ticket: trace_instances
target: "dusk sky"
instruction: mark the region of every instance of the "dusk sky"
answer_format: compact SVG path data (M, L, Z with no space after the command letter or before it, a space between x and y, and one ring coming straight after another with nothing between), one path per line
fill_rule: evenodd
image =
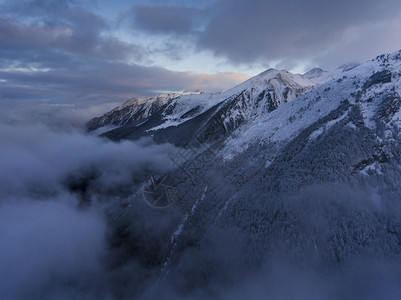
M0 0L0 299L172 299L176 300L333 299L400 299L401 290L401 0ZM303 74L317 67L333 73L311 72L317 77L296 75L269 69L273 68ZM172 92L189 92L184 96L173 95L131 101L121 107L117 107L132 98L154 96ZM225 93L219 94L262 72L261 76ZM356 65L398 50L361 66Z
M401 0L269 0L263 1L257 0L164 0L113 0L0 0L0 99L4 102L38 101L65 105L83 103L89 105L121 102L136 96L146 96L172 91L197 90L214 91L226 89L269 68L278 68L302 73L314 67L332 70L344 63L365 61L379 54L401 49Z

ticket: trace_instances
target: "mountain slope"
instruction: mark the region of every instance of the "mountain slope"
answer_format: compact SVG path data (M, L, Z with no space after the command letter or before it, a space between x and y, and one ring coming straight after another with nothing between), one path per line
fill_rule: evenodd
M379 57L323 85L291 102L283 104L270 113L262 115L241 127L220 147L214 149L215 156L205 162L203 166L189 173L178 171L170 176L176 180L175 204L183 210L184 216L171 236L170 249L166 256L161 275L166 285L173 285L184 294L195 289L207 289L215 285L241 284L244 274L263 268L269 273L276 264L291 264L293 268L311 268L321 276L325 276L323 270L342 268L347 270L353 261L362 260L365 267L373 262L390 261L398 266L401 261L401 209L401 145L400 132L401 52ZM194 170L190 161L182 169Z
M198 290L206 291L205 297L215 296L215 288L242 284L248 275L260 272L266 277L272 276L277 265L280 270L292 266L288 276L300 269L315 272L318 278L327 278L328 274L339 274L327 280L341 282L340 278L356 275L374 277L376 273L363 268L376 263L380 266L394 265L398 268L401 262L401 51L383 55L361 65L349 67L317 86L311 80L328 74L317 70L304 76L292 75L283 71L270 70L222 95L187 95L174 99L140 126L122 127L105 135L115 138L119 132L122 138L138 138L144 131L150 134L158 141L171 141L186 148L179 149L174 160L178 166L173 172L163 175L163 181L170 189L168 194L164 188L153 191L158 195L165 193L171 205L161 211L150 206L147 211L150 217L172 216L149 230L160 234L145 242L147 253L142 265L148 266L150 257L157 257L152 266L159 271L159 277L148 293L153 296L166 287L173 287L183 298ZM129 228L130 221L137 212L139 200L154 205L143 193L150 185L146 183L133 194L130 207L120 222ZM119 246L128 253L139 243L133 234L123 238ZM350 288L345 285L333 299L344 298L343 292ZM355 271L355 262L360 262L360 267ZM210 103L202 97L210 97ZM396 273L397 283L401 277Z

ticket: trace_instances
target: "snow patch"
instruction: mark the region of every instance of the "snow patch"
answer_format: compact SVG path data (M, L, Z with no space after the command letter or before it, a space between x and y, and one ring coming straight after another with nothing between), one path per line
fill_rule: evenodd
M369 171L371 171L375 172L380 175L383 175L382 168L381 170L381 165L377 162L375 160L375 162L367 166L359 172L364 175L369 176Z
M357 129L356 125L352 122L350 122L346 124L346 126L352 128L353 129Z
M324 125L313 132L312 132L310 136L309 141L311 141L315 139L320 135L326 132L334 125L342 120L348 116L348 112L346 112L346 113L339 117L339 118L332 120L328 122Z

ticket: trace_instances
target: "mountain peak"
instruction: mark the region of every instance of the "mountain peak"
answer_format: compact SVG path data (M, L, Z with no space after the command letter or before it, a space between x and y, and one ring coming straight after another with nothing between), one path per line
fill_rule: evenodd
M315 68L303 74L293 74L285 70L269 69L224 92L218 93L189 92L183 93L174 93L151 97L130 100L101 117L91 120L87 126L91 130L107 125L112 125L120 127L129 126L113 132L109 136L114 139L133 138L145 134L152 135L156 132L166 130L173 131L177 128L186 127L190 123L208 122L212 119L218 119L227 132L235 130L243 123L251 122L262 119L283 104L292 101L322 85L328 90L337 89L337 85L341 85L343 90L338 89L337 96L344 94L345 99L349 99L353 95L359 95L379 81L385 83L391 81L391 71L381 75L382 68L395 63L401 54L397 53L379 56L379 60L373 60L361 65L353 63L342 65L333 72L328 72L319 68ZM353 79L349 84L350 79L344 79L351 76L365 81L358 85L358 81ZM197 124L192 127L195 128L206 125ZM345 87L343 81L350 85ZM317 98L324 97L319 94ZM190 134L189 130L184 134Z
M304 77L308 78L312 78L322 75L324 73L328 73L328 72L320 68L316 67L303 74Z
M350 63L344 64L338 67L337 70L339 70L343 72L347 72L359 66L360 64L361 63L352 62Z

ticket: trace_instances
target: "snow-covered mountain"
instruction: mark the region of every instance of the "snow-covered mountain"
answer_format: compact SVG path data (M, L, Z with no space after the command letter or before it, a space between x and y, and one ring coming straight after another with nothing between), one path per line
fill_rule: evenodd
M158 269L160 275L152 293L164 285L173 284L185 296L187 292L241 281L244 275L262 268L272 269L278 261L301 267L307 265L321 273L333 268L344 268L356 260L364 262L379 261L399 265L401 259L401 51L380 56L363 64L343 66L331 74L317 68L303 75L294 75L285 71L269 70L221 94L189 94L170 98L151 113L104 135L112 139L136 139L146 135L151 136L158 142L170 142L180 147L174 160L177 168L169 174L162 174L159 189L154 189L155 181L138 186L130 200L130 205L119 225L134 232L119 243L119 249L125 253L137 253L133 249L146 249L146 255L140 255L139 260L143 265ZM151 230L153 240L137 242L134 228L129 226L138 200L153 204L144 194L144 190L153 189L154 194L166 197L170 206L162 210L149 207L148 217L166 218Z
M95 130L101 127L106 126L122 126L128 124L133 124L137 123L153 114L164 105L171 100L185 94L183 93L173 93L169 94L145 98L134 98L129 100L100 117L95 118L91 120L87 123L88 130Z
M148 98L134 99L129 101L107 113L101 117L92 119L87 125L89 130L94 130L104 126L114 126L118 128L103 134L108 137L115 140L124 139L136 139L143 136L150 135L158 142L171 142L177 145L187 145L193 137L194 130L202 128L207 138L217 139L220 135L215 134L222 127L226 135L234 130L245 121L255 118L260 115L271 112L283 103L290 101L311 90L317 86L320 79L316 76L312 79L298 74L294 75L286 71L281 71L270 69L225 92L208 94L209 93L199 93L171 94Z
M128 101L102 116L90 120L87 125L89 130L95 130L105 126L113 126L113 130L108 132L104 135L114 140L125 139L136 139L143 136L150 135L158 142L170 142L181 146L189 142L193 135L193 128L202 128L208 135L216 130L216 125L223 128L226 134L234 130L245 121L249 121L274 110L282 104L291 101L336 76L352 69L355 65L341 67L334 72L329 73L320 69L314 69L303 75L270 69L225 92L211 94L202 92L192 93L176 93L147 98L136 98Z

